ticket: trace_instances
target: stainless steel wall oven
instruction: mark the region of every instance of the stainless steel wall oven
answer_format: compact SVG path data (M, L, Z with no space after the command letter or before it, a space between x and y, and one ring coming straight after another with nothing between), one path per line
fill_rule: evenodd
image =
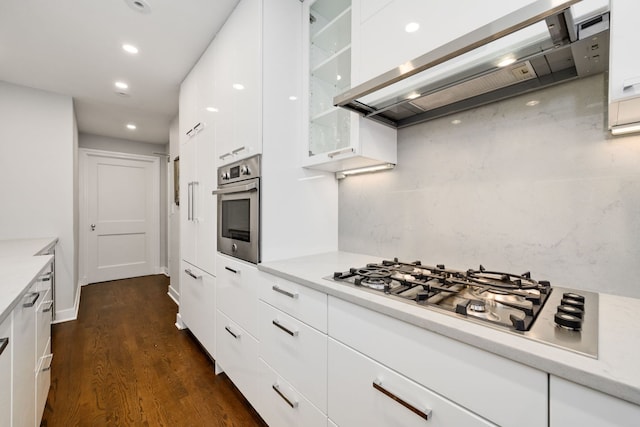
M218 168L218 189L212 193L217 196L218 225L217 230L217 244L219 252L256 264L260 261L260 174L261 158L259 154Z

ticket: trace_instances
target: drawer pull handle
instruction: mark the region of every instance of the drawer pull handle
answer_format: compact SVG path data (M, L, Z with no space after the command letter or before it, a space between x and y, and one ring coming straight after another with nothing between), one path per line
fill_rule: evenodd
M52 272L49 272L40 277L40 281L44 282L46 281L50 281L52 277Z
M245 150L246 147L244 146L242 146L240 147L236 148L230 152L235 155L236 154L240 152L241 151Z
M374 388L393 400L397 402L403 406L416 414L425 420L429 420L432 414L431 410L422 411L402 399L384 388L379 380L374 380L372 384Z
M51 364L53 356L53 354L49 354L49 355L43 357L46 358L47 358L48 365L40 370L43 372L49 371L51 368Z
M298 293L293 293L280 288L277 285L273 285L275 286L272 286L272 290L276 292L280 293L294 299L297 299L299 295Z
M53 300L51 300L51 301L44 302L49 304L49 306L47 308L43 309L43 313L50 312L52 310L53 306Z
M241 335L233 332L230 328L229 326L225 326L225 330L232 336L236 339L239 339Z
M284 326L277 320L273 320L272 323L272 324L288 334L293 337L298 336L299 332L297 331L292 331Z
M635 86L640 84L640 76L636 77L635 77L627 79L623 81L623 90L627 90L634 87Z
M195 275L190 269L184 269L185 273L189 275L191 277L197 280L201 278L202 276Z
M30 295L30 300L22 304L24 308L33 307L35 303L38 299L40 295L39 292L35 292Z
M8 345L9 341L9 338L7 337L0 339L0 354L1 356Z
M327 155L330 158L332 158L339 155L349 153L354 153L355 151L353 147L350 147L346 148L340 149L330 152L328 152Z
M292 401L283 394L280 390L280 388L278 384L274 384L273 383L272 388L291 408L297 408L299 403L296 401Z
M227 266L225 266L225 269L235 274L239 274L240 272L240 270L233 269Z

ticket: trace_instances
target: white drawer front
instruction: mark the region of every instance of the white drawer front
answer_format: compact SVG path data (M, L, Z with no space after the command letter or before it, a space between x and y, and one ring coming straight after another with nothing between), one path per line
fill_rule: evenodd
M50 387L51 379L51 366L53 355L51 352L51 341L49 340L44 350L44 354L41 355L36 373L36 414L35 425L40 425Z
M218 254L216 265L217 291L217 308L251 334L255 337L257 334L257 315L258 307L257 282L260 281L257 267L234 259L223 255Z
M216 338L216 363L228 376L249 402L255 402L258 397L256 392L257 388L258 366L258 342L241 327L218 310L216 322L217 327Z
M327 336L264 302L260 302L259 356L264 360L322 411L326 413L327 395L326 383L327 367Z
M12 316L10 313L7 318L0 323L0 399L0 426L6 426L10 425L11 419L11 389L12 385L11 370L11 361L13 338L11 333L12 325Z
M265 280L259 285L259 297L263 300L292 316L313 327L325 333L327 332L327 296L326 294L293 282L282 279L272 275L261 273Z
M181 262L180 301L180 315L182 320L210 355L215 358L215 312L216 278L203 271L183 261Z
M40 296L38 302L36 322L36 354L39 358L45 351L45 348L51 336L51 324L53 312L53 302L51 288L40 292Z
M261 359L259 363L260 368L259 389L260 400L257 406L257 410L268 425L282 427L327 427L327 417L289 383L275 372L268 364Z
M329 378L328 382L329 392L329 415L334 422L341 427L360 426L375 427L398 426L415 427L462 426L469 427L494 425L448 400L336 341L329 338Z
M329 336L340 341L491 421L503 426L535 427L546 425L548 412L547 401L547 374L526 366L443 336L330 296L329 301Z

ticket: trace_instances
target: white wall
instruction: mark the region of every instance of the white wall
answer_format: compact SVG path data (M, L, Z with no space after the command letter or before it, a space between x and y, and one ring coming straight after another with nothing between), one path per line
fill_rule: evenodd
M80 133L79 138L79 147L85 148L132 154L136 154L152 156L158 156L153 153L166 153L168 148L168 144L154 144L90 134ZM168 263L167 208L168 199L167 194L167 157L161 156L160 169L160 194L159 201L160 223L160 267L168 271Z
M177 115L170 125L169 149L170 159L168 174L168 220L169 226L168 249L168 261L170 280L169 294L177 301L179 301L180 287L180 208L174 201L174 159L179 156L179 120Z
M2 205L0 211L0 239L21 238L32 238L56 236L60 239L56 251L56 316L58 320L75 318L78 286L77 279L77 230L74 224L74 217L77 213L77 194L74 190L77 186L76 164L77 154L77 133L71 97L0 82L0 198Z
M606 83L604 74L503 101L463 113L399 130L398 165L394 171L348 178L340 183L339 211L340 249L388 257L397 257L411 261L420 259L425 263L443 263L453 268L467 269L482 264L490 270L531 271L534 278L550 280L555 285L640 297L640 135L612 138L606 128ZM527 107L524 103L533 99L540 101L537 106ZM458 126L450 122L455 118L463 121Z

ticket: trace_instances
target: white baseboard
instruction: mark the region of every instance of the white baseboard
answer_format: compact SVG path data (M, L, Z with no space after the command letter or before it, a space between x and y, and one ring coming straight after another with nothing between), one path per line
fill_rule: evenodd
M51 323L55 324L70 321L76 320L78 316L79 307L81 294L81 287L87 284L80 281L78 283L77 290L74 303L74 307L64 310L56 311L56 319Z
M169 297L173 300L175 304L179 306L179 295L178 291L170 285L169 285L168 289L168 293Z
M182 330L186 329L187 328L186 324L185 324L182 322L180 313L178 313L177 312L175 325L177 329Z
M158 274L162 274L166 276L166 277L170 277L169 271L168 267L162 266L164 267L160 267L159 272Z

